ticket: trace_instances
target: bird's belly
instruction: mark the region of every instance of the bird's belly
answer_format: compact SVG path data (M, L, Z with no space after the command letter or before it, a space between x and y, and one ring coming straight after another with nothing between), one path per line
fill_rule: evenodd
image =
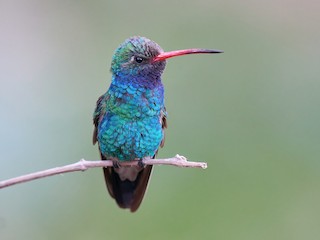
M106 115L99 127L98 136L100 151L104 156L116 158L121 161L127 161L137 159L141 159L145 157L153 157L160 145L163 135L161 124L158 116L147 117L142 119L130 119L122 117L118 115Z

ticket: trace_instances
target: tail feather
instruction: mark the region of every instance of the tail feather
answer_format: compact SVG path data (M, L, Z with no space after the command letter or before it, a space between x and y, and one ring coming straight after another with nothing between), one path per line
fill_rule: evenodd
M138 174L137 178L133 181L127 180L121 180L118 173L113 168L104 168L104 174L107 187L109 193L116 201L120 208L130 208L131 212L135 212L139 207L143 199L145 192L147 188L150 175L152 171L152 166L147 166L141 170Z
M143 199L145 193L148 186L148 184L152 170L152 166L150 165L149 165L145 167L139 174L137 182L137 186L136 186L133 198L135 200L133 200L130 208L131 212L135 212L139 207Z

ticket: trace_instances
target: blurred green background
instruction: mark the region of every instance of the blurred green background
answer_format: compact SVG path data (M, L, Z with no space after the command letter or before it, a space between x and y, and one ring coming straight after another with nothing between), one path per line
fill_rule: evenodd
M320 239L320 108L320 58L319 1L272 0L268 1L211 1L207 0L187 1L42 1L38 0L22 1L0 0L0 180L27 173L75 162L82 158L98 159L97 146L92 146L92 114L97 98L105 92L110 83L109 67L113 52L128 36L141 35L156 41L166 50L171 50L195 47L224 49L225 53L218 55L187 56L169 60L163 78L166 90L166 103L169 116L165 148L160 151L159 157L169 157L179 153L195 161L208 161L208 170L174 168L166 166L156 167L147 194L139 211L135 214L119 209L106 191L101 169L93 169L83 173L71 173L35 181L0 190L0 240L75 239L257 239Z

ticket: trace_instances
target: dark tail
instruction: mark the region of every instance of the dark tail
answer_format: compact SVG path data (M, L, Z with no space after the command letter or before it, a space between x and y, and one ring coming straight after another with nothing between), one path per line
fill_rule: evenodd
M114 169L113 167L105 168L103 169L106 183L109 193L116 201L120 208L129 208L131 212L135 212L139 207L143 199L146 190L148 185L148 183L152 169L152 166L148 165L141 170L134 181L127 180L121 180L118 173Z

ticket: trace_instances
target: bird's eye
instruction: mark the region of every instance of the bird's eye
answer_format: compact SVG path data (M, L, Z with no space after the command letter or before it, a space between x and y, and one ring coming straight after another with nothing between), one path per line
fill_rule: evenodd
M138 56L136 56L135 59L136 62L139 63L143 62L143 58Z

